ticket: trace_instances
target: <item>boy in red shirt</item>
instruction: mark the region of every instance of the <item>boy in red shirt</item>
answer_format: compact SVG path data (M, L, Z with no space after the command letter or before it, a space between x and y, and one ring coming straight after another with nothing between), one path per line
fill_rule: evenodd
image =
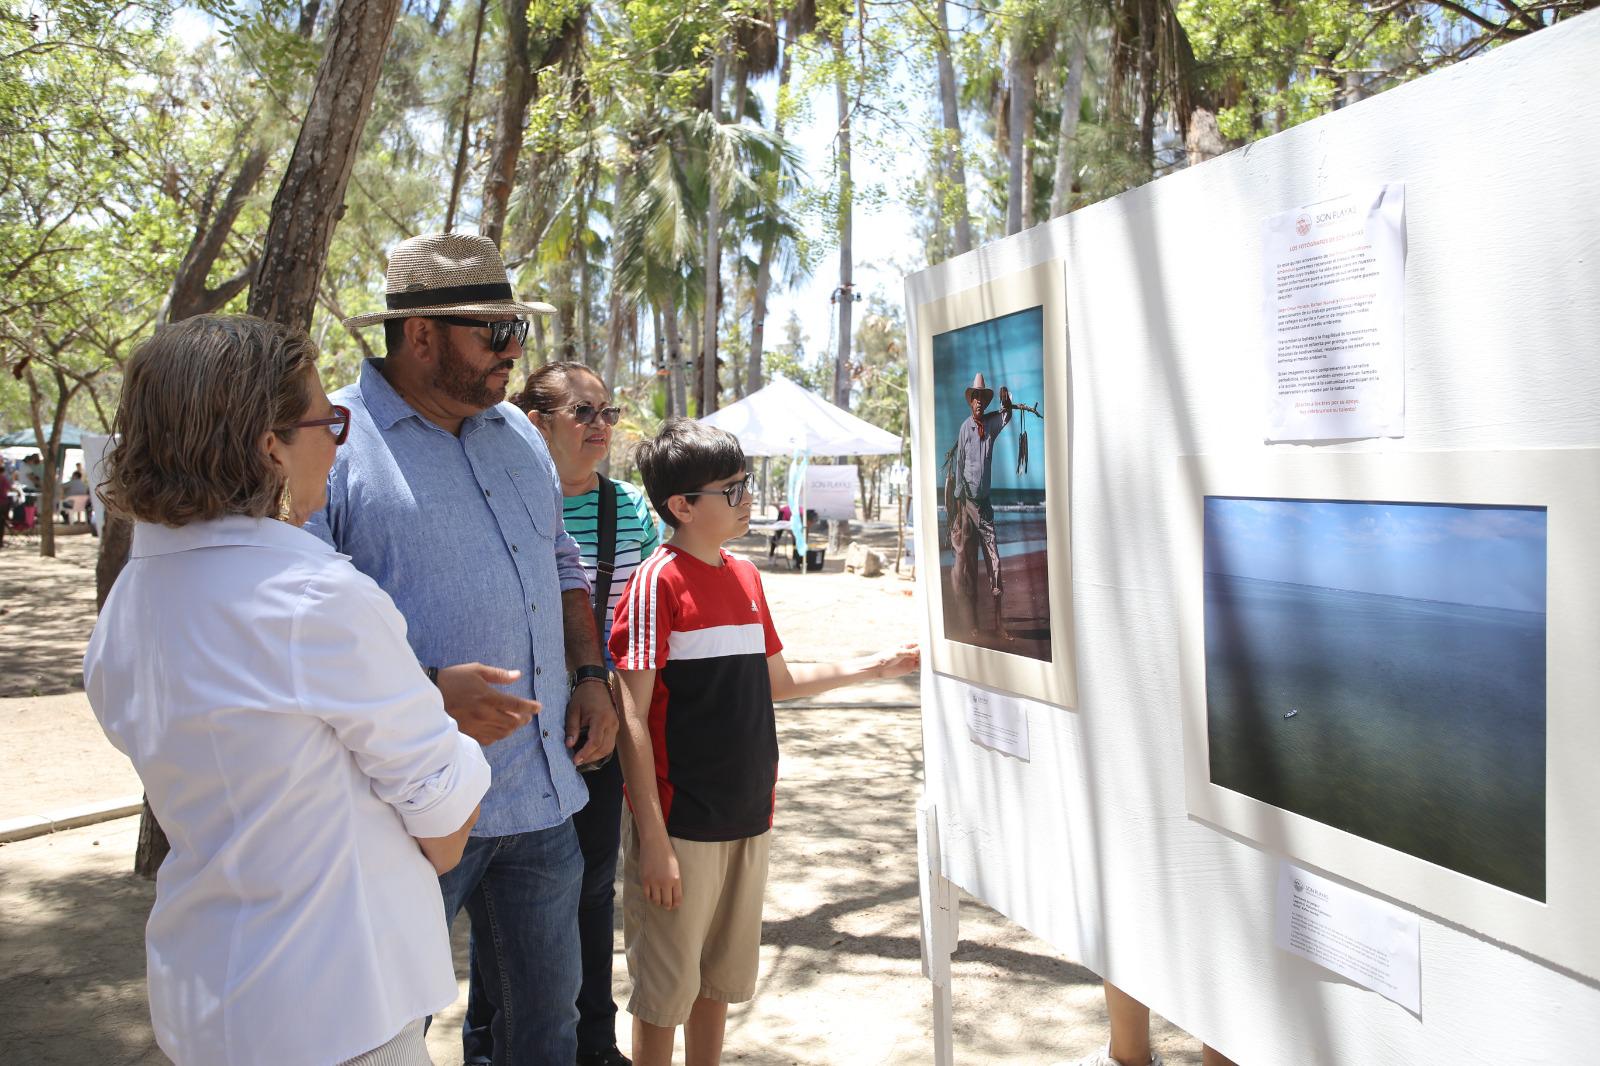
M678 1025L684 1025L687 1066L719 1064L728 1003L747 1001L754 995L778 756L773 701L814 695L850 683L904 675L920 665L916 645L836 664L785 664L755 566L724 551L721 545L749 530L750 478L736 437L693 420L672 419L636 454L650 502L674 533L634 572L616 609L609 645L627 696L618 744L630 809L624 829L624 937L634 989L631 1000L634 1066L669 1066Z

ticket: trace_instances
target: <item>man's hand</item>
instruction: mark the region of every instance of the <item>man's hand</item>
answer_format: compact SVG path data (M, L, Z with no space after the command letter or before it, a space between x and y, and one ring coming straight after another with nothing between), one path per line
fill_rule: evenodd
M1002 385L999 388L998 394L1002 408L1009 408L1013 406L1012 400L1008 387Z
M501 669L474 662L439 669L437 681L446 712L455 719L461 732L484 745L491 744L527 724L540 712L540 702L519 698L491 687L513 683L521 676L521 671Z
M875 674L879 679L887 679L902 676L920 668L920 646L913 642L879 654Z
M566 720L566 745L569 750L575 748L581 733L587 731L587 740L583 747L574 753L574 764L580 766L606 758L613 750L619 725L619 720L609 684L602 684L597 681L583 681L573 689L568 706Z
M678 860L669 840L663 840L659 845L640 843L640 874L643 892L648 901L669 910L676 909L682 903L682 887Z

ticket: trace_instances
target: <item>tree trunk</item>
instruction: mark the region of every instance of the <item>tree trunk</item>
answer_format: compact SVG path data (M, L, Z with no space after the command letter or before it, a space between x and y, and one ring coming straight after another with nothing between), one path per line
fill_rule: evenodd
M451 0L439 0L438 5L430 23L430 29L435 37L442 35L451 6Z
M620 242L613 237L610 273L613 280L609 287L609 300L607 320L607 345L603 367L603 376L606 386L613 389L617 387L621 350L626 338L628 322L634 318L635 309L627 303L620 288L614 280L619 274ZM613 219L619 215L625 186L626 170L619 164L615 180L613 198Z
M763 363L765 324L773 264L777 248L776 235L762 240L752 301L752 318L747 389L752 393L762 388L764 377ZM783 134L783 118L781 108L790 78L792 53L794 45L794 19L785 21L785 32L778 74L777 106L774 110L774 134L781 139Z
M959 122L958 89L950 51L949 32L945 0L935 0L939 31L936 50L944 131L946 140L945 151L946 177L951 189L950 207L953 212L955 225L954 250L957 255L970 251L973 247L967 196L963 146Z
M707 146L706 170L708 189L708 200L705 236L705 281L702 334L702 357L698 367L701 388L698 415L703 417L717 410L719 395L717 359L720 288L722 207L716 164L710 156L716 135ZM720 50L713 60L710 78L710 99L709 110L712 121L720 124L725 64L724 55Z
M850 388L851 325L854 299L852 248L852 224L851 119L846 81L842 71L836 77L836 99L839 122L839 284L837 294L839 310L837 355L834 368L833 403L848 411ZM834 42L841 68L846 61L842 36Z
M480 233L502 244L510 193L515 183L517 163L522 145L527 112L534 93L534 77L530 60L530 32L528 18L528 0L507 0L504 6L506 20L505 65L502 79L503 89L496 117L495 132L483 194Z
M471 116L471 105L488 0L480 0L477 14L473 45L462 98L460 132L457 156L452 174L452 179L444 228L445 233L452 232L466 170ZM448 7L448 0L441 0L439 13L441 17Z
M580 177L574 205L575 218L574 231L576 237L574 271L577 276L576 318L577 360L591 367L596 365L592 336L590 283L591 275L588 256L584 247L583 239L589 207L589 187L587 179Z
M1080 27L1073 40L1067 80L1063 90L1060 121L1058 129L1057 154L1049 216L1055 218L1071 210L1071 198L1076 156L1076 140L1082 101L1082 87L1087 54L1087 27Z
M213 213L213 200L221 175L220 171L207 192L191 243L179 267L158 319L160 323L174 322L219 309L250 284L255 262L213 289L207 287L208 276L220 257L240 211L265 172L269 157L267 149L256 147L246 155L220 207Z
M669 299L663 308L667 345L668 397L667 417L687 417L688 413L686 401L682 359L682 348L676 304L675 300Z
M55 557L55 519L61 472L61 452L60 439L68 405L79 386L69 387L66 374L57 368L51 368L57 387L57 396L47 435L42 408L46 398L38 385L34 368L30 366L25 372L29 395L29 409L36 442L45 442L41 448L43 476L40 488L38 518L40 537L39 554L43 557Z
M695 407L694 417L700 417L707 413L703 408L705 389L705 370L706 364L701 333L701 318L690 316L689 327L688 350L692 355L694 371L692 377L690 391L694 399ZM687 405L683 411L686 416L689 412Z
M1156 81L1156 46L1157 0L1140 0L1140 20L1138 66L1141 109L1139 132L1139 155L1149 175L1154 175L1154 126L1158 100Z
M344 210L343 201L385 52L399 8L399 0L343 0L332 17L322 59L305 118L273 206L247 309L258 317L308 329L334 226Z
M1206 107L1196 107L1191 114L1186 139L1188 165L1193 166L1226 153L1229 149L1226 140L1221 134L1216 113Z
M1019 233L1031 221L1031 183L1027 168L1031 158L1026 148L1030 140L1035 82L1033 64L1023 43L1019 41L1013 44L1008 73L1010 93L1008 124L1010 136L1008 159L1007 235Z

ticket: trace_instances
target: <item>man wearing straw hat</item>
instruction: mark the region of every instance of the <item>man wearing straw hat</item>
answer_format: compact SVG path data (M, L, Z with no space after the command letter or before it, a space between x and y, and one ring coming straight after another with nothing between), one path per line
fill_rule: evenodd
M955 558L952 575L952 594L958 605L958 617L970 620L975 636L990 613L980 608L979 572L977 558L979 542L988 563L994 627L1003 640L1012 640L1001 614L1002 570L990 497L992 460L996 437L1011 421L1014 408L1008 388L1000 386L1000 411L985 410L995 395L979 372L964 394L972 416L962 422L951 456L947 480L947 508L951 546Z
M358 381L333 396L351 411L349 435L330 476L327 508L308 525L387 591L407 620L409 643L463 732L482 743L494 777L461 863L440 881L447 920L465 906L473 929L473 993L494 1007L490 1025L463 1033L467 1061L524 1066L572 1066L576 1056L576 999L580 976L576 915L583 864L571 817L588 799L577 768L609 758L618 726L577 545L564 531L561 489L547 447L524 415L503 400L532 314L554 312L549 305L516 300L496 244L479 235L447 234L408 238L391 251L386 280L386 310L348 319L350 328L385 323L386 357L365 362Z

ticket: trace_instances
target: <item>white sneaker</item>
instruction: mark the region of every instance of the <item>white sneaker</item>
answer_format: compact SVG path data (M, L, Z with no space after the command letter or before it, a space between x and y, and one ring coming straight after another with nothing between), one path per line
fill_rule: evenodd
M1081 1059L1074 1063L1060 1062L1053 1064L1053 1066L1122 1066L1118 1061L1109 1056L1109 1044L1105 1048ZM1164 1066L1163 1061L1159 1055L1152 1051L1148 1066Z

